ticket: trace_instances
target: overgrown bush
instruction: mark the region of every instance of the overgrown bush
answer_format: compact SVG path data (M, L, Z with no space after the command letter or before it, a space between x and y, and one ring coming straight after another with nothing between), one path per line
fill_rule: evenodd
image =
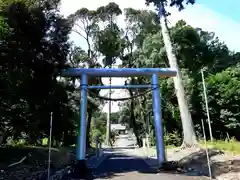
M180 132L175 131L172 133L167 133L164 137L165 145L168 146L180 146L182 142L182 139L179 133Z

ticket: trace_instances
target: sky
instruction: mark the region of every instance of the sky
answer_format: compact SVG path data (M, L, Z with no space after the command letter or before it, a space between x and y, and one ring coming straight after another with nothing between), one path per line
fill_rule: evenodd
M184 19L188 24L194 27L199 27L203 29L203 30L215 32L219 39L226 43L230 50L240 51L240 45L239 47L240 37L240 13L237 12L240 6L240 0L229 0L221 1L226 3L220 3L220 0L195 0L198 2L192 6L188 6L183 12L179 12L174 8L169 9L171 15L168 19L173 26L178 20ZM154 10L154 6L146 7L145 0L100 0L88 0L84 1L78 0L62 0L60 12L65 16L69 16L68 15L83 7L90 9L95 9L100 6L106 5L110 2L114 2L119 5L121 9L127 8L129 7L137 9L147 9ZM83 48L86 48L86 44L82 38L78 35L72 32L71 38L75 43ZM111 98L128 97L128 94L122 90L115 90ZM118 78L113 78L112 84L119 85L124 84L124 79ZM117 19L117 23L122 27L124 27L124 17L122 16ZM116 112L118 109L118 103L113 101L112 106L112 112ZM109 106L105 105L103 110L107 112ZM103 80L104 84L108 84L108 79L106 78ZM105 95L107 93L106 90L101 91L101 95Z

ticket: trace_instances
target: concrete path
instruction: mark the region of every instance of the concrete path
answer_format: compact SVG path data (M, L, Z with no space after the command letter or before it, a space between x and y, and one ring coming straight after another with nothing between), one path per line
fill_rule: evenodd
M165 180L206 180L205 178L201 177L193 177L185 175L169 173L158 173L156 169L150 167L142 158L138 157L129 156L127 155L123 152L113 152L98 168L93 171L93 179L99 179L99 180L103 179L124 180L136 179L145 180L160 180L158 179Z
M97 168L93 170L93 176L91 179L100 179L127 180L135 179L142 180L160 180L158 179L165 180L206 180L206 178L197 176L184 175L171 173L158 173L157 170L147 164L143 158L132 155L128 155L131 153L127 153L134 148L135 142L131 135L123 135L125 136L120 136L116 143L116 147L111 151L107 159Z

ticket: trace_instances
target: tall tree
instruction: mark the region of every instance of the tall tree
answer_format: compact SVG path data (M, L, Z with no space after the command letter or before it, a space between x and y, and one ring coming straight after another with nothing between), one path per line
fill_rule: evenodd
M122 45L121 39L120 37L121 33L120 29L115 21L116 17L122 14L121 10L117 4L112 2L105 6L102 6L97 9L98 15L104 27L98 34L97 37L97 41L96 46L98 51L104 56L103 61L104 68L105 67L113 68L112 67L112 66L122 51L121 45ZM106 137L106 145L110 145L111 129L111 100L109 100L108 105L109 105L109 109L107 118ZM112 90L110 88L109 91L109 99L111 99ZM109 83L111 86L111 82L112 78L110 76L109 78Z
M62 84L58 82L56 78L60 70L66 67L66 61L69 48L68 37L70 30L70 26L67 21L57 14L57 10L54 5L50 6L50 2L46 4L41 4L41 6L27 6L25 2L18 1L6 4L1 12L4 24L9 27L7 36L1 36L1 42L0 51L2 56L2 60L0 66L2 70L1 79L1 83L4 87L1 91L1 122L5 122L5 127L15 139L22 137L23 131L26 135L29 143L36 144L38 139L47 135L48 131L50 112L54 113L53 137L58 142L62 140L62 135L63 127L71 128L72 124L68 121L72 116L72 112L68 105L68 99L66 91L63 88ZM54 121L56 118L59 121Z
M174 84L179 106L182 122L184 140L183 141L183 147L186 147L196 145L197 141L195 132L191 116L188 106L188 103L186 97L182 79L181 72L179 68L179 66L177 62L176 55L174 54L172 45L170 39L167 24L167 20L166 18L168 14L167 13L165 9L165 6L169 5L178 7L179 10L182 10L184 7L183 2L194 4L196 0L169 0L171 1L163 0L146 0L146 4L153 3L154 3L154 5L158 7L159 14L162 34L167 53L168 60L170 65L170 67L174 68L177 70L177 74L174 78Z
M126 25L125 36L126 42L125 53L122 59L122 66L130 68L135 67L153 67L164 66L163 59L160 55L158 59L154 58L158 56L160 49L156 45L156 41L160 39L152 38L149 37L157 37L155 36L160 30L160 26L158 17L156 13L152 11L142 10L137 10L130 8L125 9L125 19ZM149 93L143 97L136 99L131 99L130 108L130 112L131 116L130 121L140 147L142 143L141 138L144 133L142 130L147 127L145 123L149 121L149 115L152 111L151 102L151 97ZM130 79L130 83L144 84L145 83L151 83L148 78L144 77L132 77ZM132 98L135 94L144 93L139 90L135 91L128 89L129 93ZM153 53L149 51L151 56L147 57L146 49L154 49ZM147 38L152 39L150 40L153 44L146 43ZM163 46L159 46L160 48Z
M99 67L101 66L97 60L98 60L98 54L96 50L95 52L94 45L94 41L96 41L96 35L99 30L99 17L97 11L93 10L90 10L86 8L82 8L78 10L73 14L71 14L68 18L73 24L73 26L72 31L76 33L82 37L85 41L87 45L87 56L81 58L83 58L84 59L79 59L79 57L75 57L74 62L75 60L75 66L77 62L77 64L83 67L90 68ZM87 115L87 136L86 143L87 147L90 147L90 136L91 122L93 113L97 108L93 102L89 101L88 100ZM97 84L101 83L101 79L95 77L88 80L89 85ZM89 92L96 94L97 94L101 91L99 89L95 89L93 90L89 90Z

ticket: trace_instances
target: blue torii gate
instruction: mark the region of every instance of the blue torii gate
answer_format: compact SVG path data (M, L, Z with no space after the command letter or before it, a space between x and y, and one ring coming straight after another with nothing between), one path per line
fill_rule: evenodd
M67 77L80 77L81 79L80 84L81 82L81 91L80 114L80 126L78 138L77 155L77 159L80 164L85 163L86 155L86 120L87 98L87 89L117 89L140 88L152 88L153 107L154 117L155 126L156 138L157 159L160 166L165 162L166 158L165 154L164 141L162 122L161 105L160 90L158 80L158 76L165 77L175 77L177 72L176 69L170 68L118 68L114 69L100 68L69 68L61 72L61 75ZM88 77L94 77L92 76L107 77L119 77L142 76L152 76L152 85L136 85L104 86L88 86Z

